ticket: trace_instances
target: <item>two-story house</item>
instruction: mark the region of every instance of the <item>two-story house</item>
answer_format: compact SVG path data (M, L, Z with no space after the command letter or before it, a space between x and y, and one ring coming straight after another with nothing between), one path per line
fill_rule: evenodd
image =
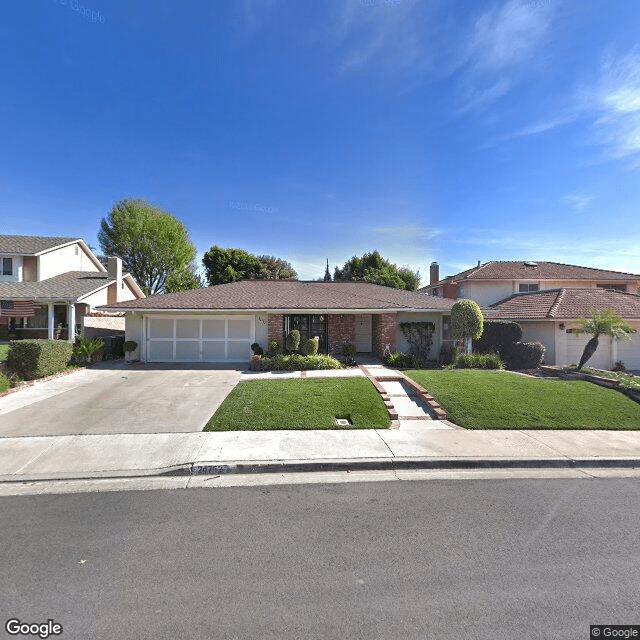
M576 334L577 318L590 316L590 309L600 311L610 307L640 330L640 275L553 262L515 261L493 261L481 264L452 276L440 280L438 263L431 263L430 284L419 291L435 296L473 299L482 307L486 318L496 318L516 321L523 327L523 341L540 341L546 346L545 359L546 364L564 365L578 362L583 349L590 336ZM609 369L621 360L628 369L640 369L640 332L636 331L629 340L612 340L601 337L599 349L589 362L590 366Z
M122 264L120 258L108 257L106 268L82 239L70 237L57 237L0 235L0 339L19 338L61 338L73 341L83 325L82 320L97 306L146 297L130 274L122 272Z

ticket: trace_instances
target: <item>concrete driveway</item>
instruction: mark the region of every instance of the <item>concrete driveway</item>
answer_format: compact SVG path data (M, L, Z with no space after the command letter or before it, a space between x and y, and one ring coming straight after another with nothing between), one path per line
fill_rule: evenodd
M241 369L225 365L145 365L116 362L102 364L95 368L80 370L0 398L0 437L87 434L191 432L201 431L209 419L240 379Z

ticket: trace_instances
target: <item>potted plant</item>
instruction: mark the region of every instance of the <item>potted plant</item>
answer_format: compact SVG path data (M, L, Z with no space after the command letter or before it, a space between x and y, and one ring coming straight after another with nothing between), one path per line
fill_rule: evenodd
M131 362L132 358L131 354L138 348L138 343L132 340L127 340L124 344L125 358L127 362Z

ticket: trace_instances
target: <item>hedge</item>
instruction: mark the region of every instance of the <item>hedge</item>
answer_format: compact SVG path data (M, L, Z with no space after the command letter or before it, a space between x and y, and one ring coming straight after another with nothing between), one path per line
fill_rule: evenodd
M506 347L504 353L504 358L508 369L534 369L539 367L543 358L545 350L545 346L538 342L516 342Z
M6 375L0 372L0 393L2 393L6 391L10 388L10 383Z
M332 357L327 355L317 355L305 356L298 354L293 354L289 355L277 355L273 357L262 357L260 361L262 371L274 371L287 370L291 371L302 370L339 369L344 367L339 361Z
M73 350L73 345L67 341L58 340L30 339L10 342L7 360L7 368L25 379L33 379L48 376L67 369Z
M474 354L458 353L456 356L454 362L448 367L455 369L496 369L500 370L504 369L504 364L499 355L494 353L480 354Z
M397 352L393 352L386 355L383 360L386 366L398 368L424 368L424 362L416 356L409 353Z
M502 353L506 346L520 341L523 333L522 328L517 322L504 320L485 320L482 336L480 338L473 341L473 351L480 353Z

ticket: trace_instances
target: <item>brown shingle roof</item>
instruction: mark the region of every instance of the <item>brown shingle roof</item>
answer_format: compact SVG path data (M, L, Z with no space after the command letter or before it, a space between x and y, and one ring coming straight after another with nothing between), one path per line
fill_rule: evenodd
M599 289L562 288L521 294L515 294L490 306L497 311L497 315L491 315L491 318L520 319L573 319L581 317L589 317L591 308L600 311L610 308L623 318L630 319L640 318L640 295L609 290Z
M71 271L38 282L0 283L0 299L77 299L116 280L104 272L93 272Z
M52 248L72 242L80 240L79 238L73 237L56 237L34 236L10 235L0 235L0 253L6 253L18 255L33 255Z
M423 289L449 282L455 282L463 280L525 280L529 279L538 280L591 280L608 281L640 279L640 275L614 271L553 262L505 261L490 261L439 281L433 285L429 285Z
M238 282L182 292L152 296L142 300L128 301L108 306L109 309L149 309L178 310L183 309L234 310L256 310L260 309L281 310L321 310L342 309L346 310L371 309L389 310L420 309L450 309L456 300L427 296L423 294L360 282L343 282L264 280L246 280Z

